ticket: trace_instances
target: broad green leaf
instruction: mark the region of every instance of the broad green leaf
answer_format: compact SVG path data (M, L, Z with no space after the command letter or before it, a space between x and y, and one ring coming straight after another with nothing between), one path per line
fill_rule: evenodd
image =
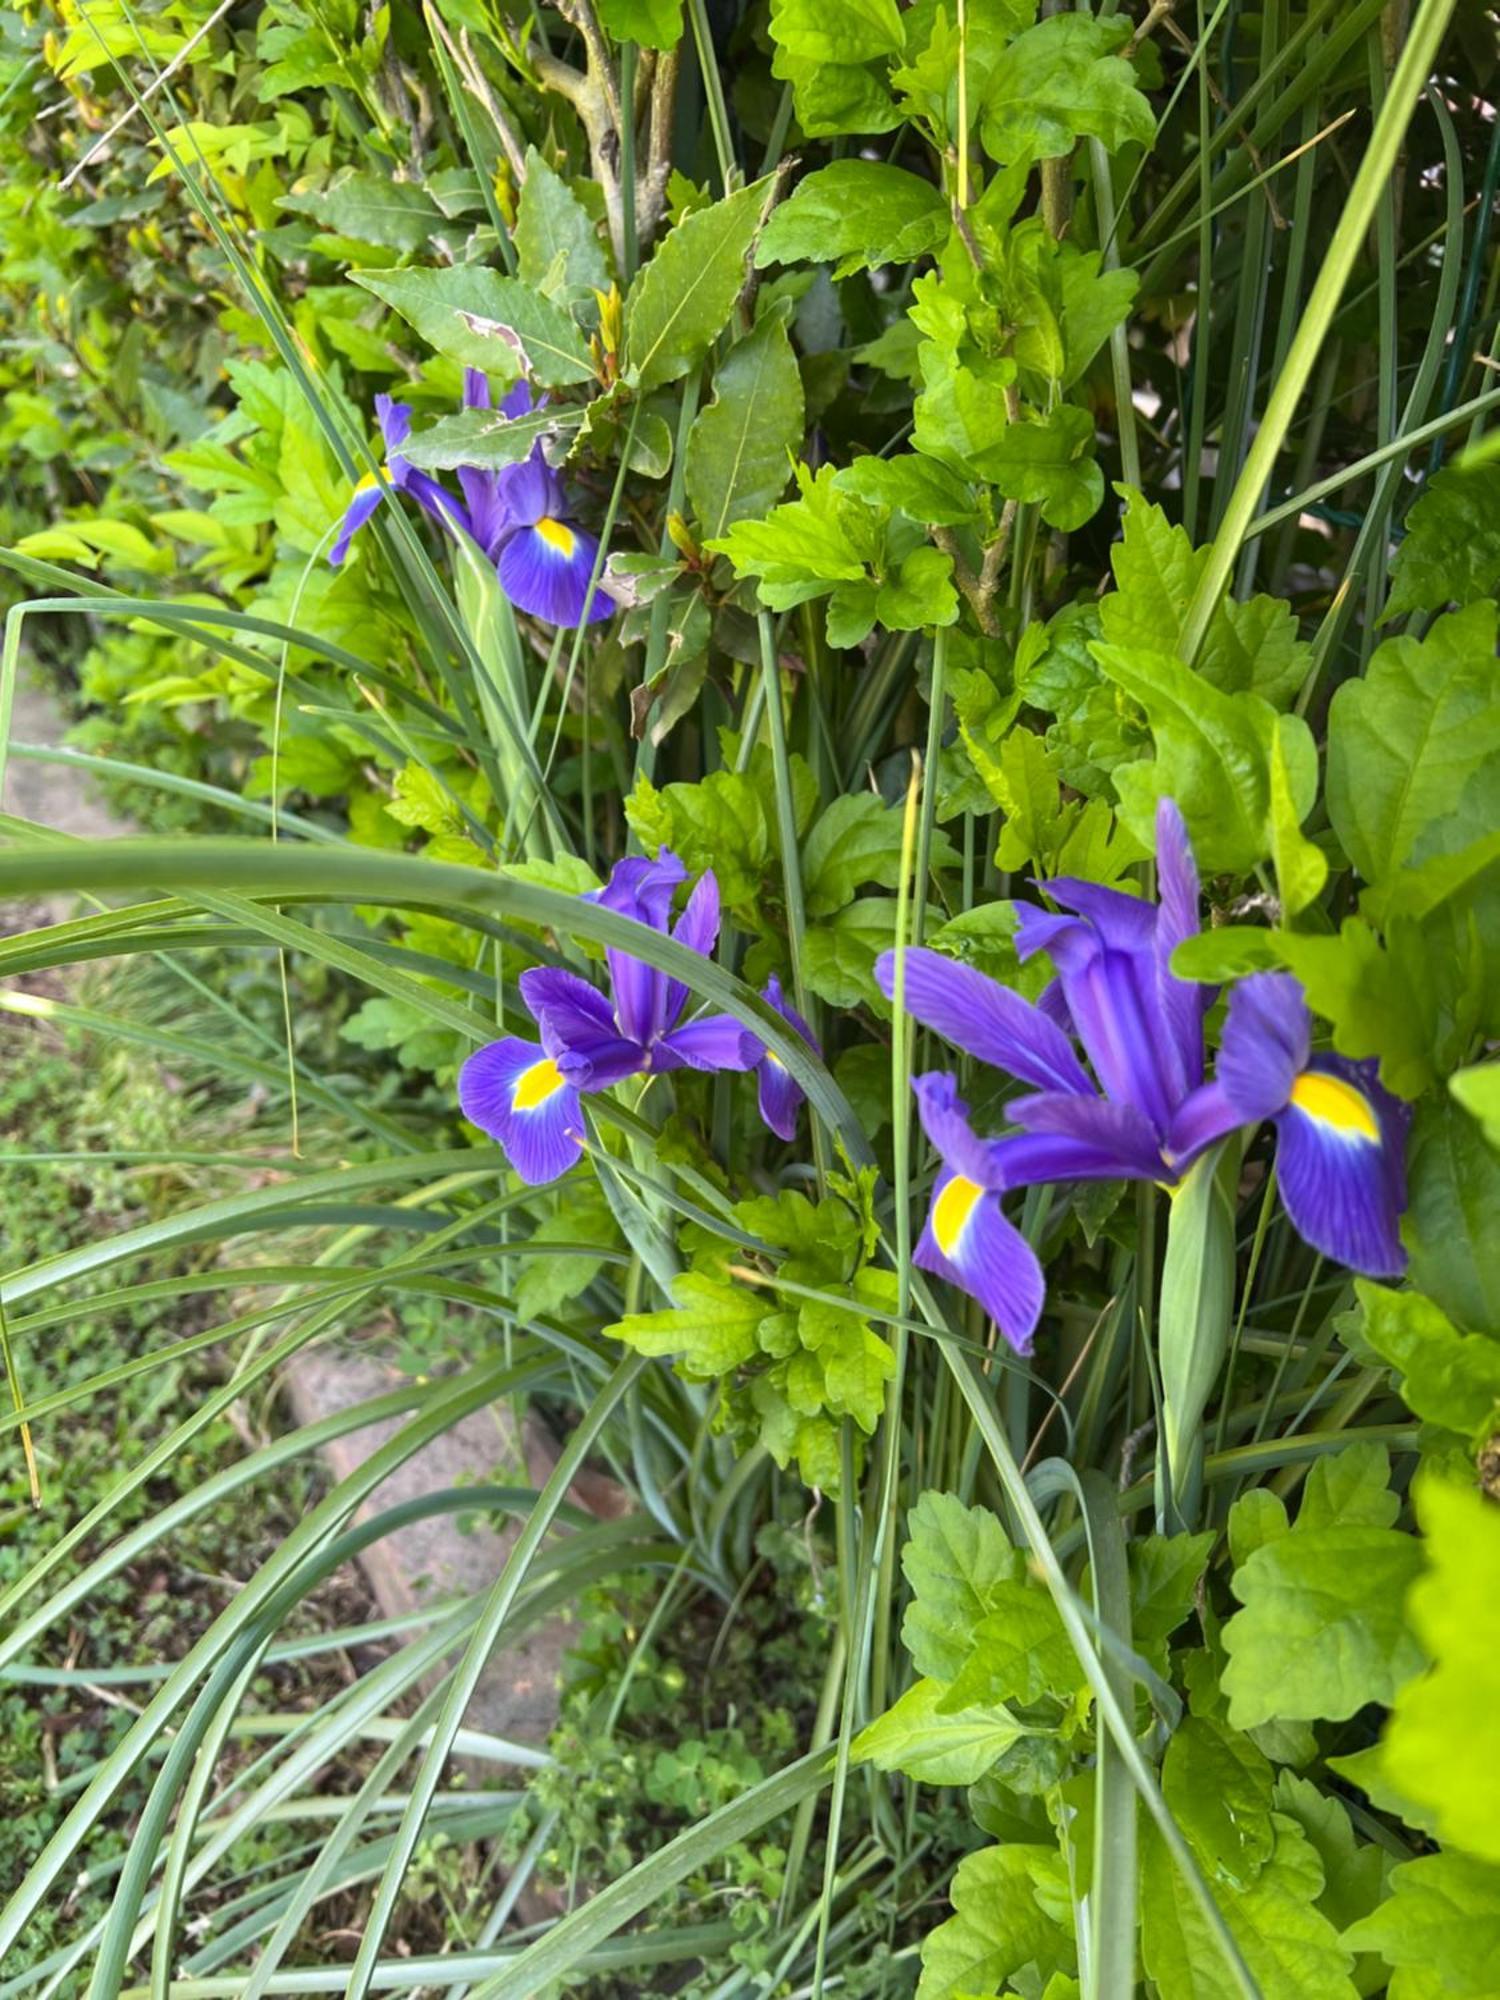
M841 581L866 581L868 566L877 560L884 544L880 516L862 502L835 489L835 470L825 465L815 476L804 467L797 468L799 497L772 509L762 521L742 521L706 546L728 556L738 574L758 577L762 596L773 609L789 608Z
M1077 1656L1049 1593L1037 1585L1021 1581L997 1580L992 1587L993 1609L974 1627L972 1651L942 1699L943 1710L968 1708L974 1705L1011 1701L1029 1704L1048 1694L1068 1696L1085 1684Z
M527 152L514 232L519 277L526 283L569 300L608 290L610 273L594 226L578 197L533 146ZM680 6L680 0L668 0L672 7Z
M558 1245L556 1254L525 1259L516 1286L516 1310L524 1317L550 1314L580 1298L605 1264L597 1254L569 1255L570 1246L606 1247L619 1242L619 1230L610 1207L597 1187L574 1175L559 1196L555 1212L537 1225L529 1241Z
M714 375L714 401L698 414L688 438L684 471L687 495L705 538L719 538L738 520L763 515L785 489L804 434L804 402L801 378L782 318L769 312L750 333L733 347Z
M1397 1389L1417 1416L1471 1438L1489 1432L1500 1404L1500 1342L1486 1335L1462 1333L1439 1307L1417 1291L1392 1289L1361 1278L1355 1282L1363 1313L1360 1335L1398 1374Z
M1408 1149L1409 1204L1402 1230L1411 1255L1410 1282L1462 1328L1500 1337L1500 1262L1494 1250L1500 1239L1500 1157L1487 1143L1480 1128L1450 1096L1426 1099L1418 1108Z
M1494 2000L1500 1989L1500 1870L1484 1859L1451 1851L1423 1856L1392 1869L1389 1899L1344 1933L1344 1943L1356 1950L1375 1952L1394 1969L1387 2000Z
M766 1315L766 1301L751 1290L689 1271L675 1280L672 1293L678 1302L673 1309L631 1315L604 1328L605 1333L645 1355L677 1357L686 1374L707 1380L731 1373L755 1355L757 1327Z
M1077 1961L1070 1925L1066 1931L1053 1913L1069 1905L1065 1865L1055 1847L1016 1842L982 1849L963 1858L954 1876L951 1891L954 1915L927 1935L921 1946L922 1971L916 2000L964 2000L1000 1993L1013 1976L1033 1967L1039 1980L1073 1972Z
M896 888L900 877L903 814L899 807L888 806L875 794L867 791L836 798L818 815L803 845L801 861L807 912L811 917L827 916L852 901L858 888L870 882L885 888Z
M777 79L792 83L797 119L807 137L831 136L846 132L880 132L901 124L901 115L883 81L866 65L900 52L905 32L895 0L771 0L770 31L774 47L772 73Z
M727 769L714 772L697 784L675 783L659 791L642 775L626 802L627 821L647 852L654 856L663 845L675 852L693 876L713 867L725 906L734 910L754 910L773 850L764 797L750 774Z
M1269 803L1271 848L1283 914L1290 919L1315 902L1326 882L1329 864L1322 850L1302 834L1282 735L1279 729L1271 741Z
M960 108L958 80L962 53L969 132L990 80L1014 35L1033 25L1038 0L987 0L986 6L967 10L961 46L955 8L943 5L909 10L905 20L908 61L891 73L891 83L907 116L926 124L941 153L950 155L956 150ZM924 24L931 24L925 44L920 36Z
M819 169L802 179L789 199L774 212L761 235L754 260L761 268L771 263L832 262L836 279L885 263L910 263L942 246L952 228L947 205L935 184L894 165L849 158Z
M1392 1527L1400 1511L1399 1497L1389 1489L1390 1464L1388 1455L1383 1445L1362 1439L1338 1453L1319 1457L1308 1476L1297 1522L1297 1531L1352 1526Z
M1409 1617L1432 1665L1398 1692L1382 1743L1382 1763L1393 1785L1432 1812L1439 1839L1493 1863L1500 1863L1500 1822L1495 1813L1494 1776L1500 1754L1500 1509L1478 1491L1431 1474L1420 1482L1416 1502L1427 1566L1412 1587L1407 1603Z
M1241 1890L1247 1887L1275 1849L1275 1832L1271 1819L1273 1772L1269 1762L1248 1738L1210 1717L1188 1716L1168 1741L1162 1771L1163 1797L1212 1882L1221 1880Z
M663 51L674 48L682 35L682 0L599 0L599 17L607 32L617 41L632 41L642 47Z
M1131 1593L1131 1645L1161 1671L1166 1671L1166 1642L1185 1623L1195 1606L1199 1583L1216 1536L1210 1530L1200 1534L1152 1535L1133 1539L1126 1545Z
M1456 1101L1479 1122L1488 1144L1500 1151L1500 1062L1490 1061L1457 1072L1449 1078L1449 1088Z
M1500 582L1500 464L1492 461L1471 467L1449 466L1436 475L1408 514L1405 533L1392 564L1392 584L1383 615L1386 620L1421 610L1435 610L1492 596Z
M465 265L447 268L351 272L352 277L402 316L431 347L455 360L508 381L525 374L547 387L592 381L595 370L582 334L565 312L526 284L481 266Z
M923 386L914 403L913 444L918 451L943 460L960 478L975 478L990 452L998 448L1009 425L1005 393L1015 382L1016 364L1006 357L960 361L957 350L927 339L917 351Z
M1111 153L1130 143L1150 146L1156 125L1149 103L1136 86L1134 69L1115 52L1130 38L1130 25L1122 20L1098 20L1086 14L1064 12L1044 19L1017 37L993 71L980 108L980 130L985 150L998 162L1053 158L1069 153L1080 137L1098 138Z
M1104 496L1103 476L1093 457L1094 425L1090 413L1072 404L1061 404L1047 417L1009 423L975 461L975 468L1008 498L1038 505L1044 522L1068 532L1083 525L1096 512Z
M522 461L537 442L575 429L582 413L548 407L511 419L494 410L466 409L441 418L411 438L401 451L404 459L420 469L434 471L462 466L493 470Z
M1351 1976L1352 1955L1317 1904L1325 1882L1319 1855L1291 1815L1272 1811L1267 1827L1274 1843L1269 1856L1247 1884L1237 1887L1222 1879L1211 1884L1217 1903L1264 2000L1357 2000ZM1164 2000L1223 2000L1234 1988L1224 1958L1194 1899L1184 1891L1175 1863L1153 1824L1142 1829L1141 1945L1144 1968Z
M415 251L445 225L445 218L418 183L393 180L382 174L348 171L320 192L282 195L276 201L279 208L310 217L329 233L398 251Z
M832 1007L853 1007L867 1002L883 1009L886 1005L872 975L876 958L894 944L897 899L884 896L863 896L838 911L831 917L809 927L804 942L804 973L809 988Z
M908 551L894 570L888 570L877 587L874 606L876 619L891 631L908 631L953 625L958 618L958 597L953 582L953 560L946 552L924 544Z
M1376 1843L1357 1843L1348 1812L1338 1798L1322 1793L1310 1780L1285 1769L1276 1776L1275 1808L1295 1819L1321 1860L1326 1880L1317 1905L1339 1932L1372 1911L1382 1897L1392 1858L1388 1850ZM1370 1992L1377 1982L1365 1980L1362 1967L1356 1966L1355 1979L1362 1993Z
M1227 1526L1227 1534L1232 1562L1236 1568L1240 1567L1256 1549L1278 1539L1289 1531L1290 1524L1285 1502L1267 1487L1252 1487L1239 1496L1231 1506Z
M983 1507L968 1507L952 1495L931 1490L921 1495L908 1517L908 1537L901 1554L902 1569L912 1596L902 1624L902 1640L919 1673L945 1683L955 1678L970 1650L974 1629L998 1603L1000 1586L1019 1580L1022 1563L995 1515Z
M1365 677L1347 681L1337 690L1330 708L1327 789L1328 811L1347 855L1366 882L1379 883L1413 857L1431 828L1438 833L1440 852L1450 852L1493 825L1474 824L1462 839L1454 838L1454 810L1471 779L1476 781L1478 798L1493 801L1500 786L1500 681L1495 672L1497 608L1485 601L1439 619L1425 640L1403 637L1385 641L1374 653Z
M641 395L683 376L703 358L728 321L745 281L747 259L769 196L765 182L736 191L711 207L694 210L672 229L634 280L624 306L624 366L626 378Z
M838 491L851 494L870 506L903 512L912 520L931 525L959 525L975 520L977 509L971 490L966 483L939 461L912 452L884 459L871 453L858 458L837 473L833 483Z
M1003 1705L977 1705L948 1713L941 1705L946 1690L942 1683L926 1679L917 1682L882 1716L868 1726L855 1740L851 1750L856 1761L873 1763L879 1770L899 1771L922 1782L937 1785L966 1785L975 1783L1026 1730Z
M1360 1517L1327 1521L1332 1502L1310 1504L1306 1501L1290 1532L1255 1549L1233 1575L1231 1588L1243 1607L1224 1626L1223 1641L1229 1660L1222 1678L1232 1725L1243 1730L1274 1720L1343 1719L1371 1701L1389 1702L1404 1680L1421 1667L1422 1653L1403 1618L1404 1591L1420 1564L1420 1549L1411 1536ZM1368 1488L1367 1458L1356 1464L1356 1491L1367 1510L1377 1504ZM1344 1476L1330 1467L1328 1481Z

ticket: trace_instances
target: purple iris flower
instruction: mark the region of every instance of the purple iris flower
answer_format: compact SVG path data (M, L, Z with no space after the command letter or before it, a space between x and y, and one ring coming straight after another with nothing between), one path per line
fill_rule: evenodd
M375 410L385 452L383 474L388 487L410 493L428 513L447 527L466 525L461 511L438 481L412 466L401 456L399 447L406 442L411 430L411 407L383 394L375 397ZM328 559L333 566L342 565L354 534L369 521L385 495L377 475L367 472L358 478Z
M501 1145L519 1178L533 1185L551 1181L574 1164L582 1151L581 1097L636 1075L662 1073L685 1067L704 1071L752 1069L764 1054L760 1041L729 1014L712 1015L681 1022L690 989L616 946L606 951L609 996L562 968L533 968L520 975L519 988L539 1030L539 1043L510 1036L475 1051L459 1072L459 1096L464 1115ZM636 856L618 863L605 887L588 898L708 957L716 942L720 919L719 890L712 871L700 876L674 926L670 921L674 893L687 877L681 860L664 848L654 862Z
M1003 1279L989 1267L1003 1249L1000 1236L972 1228L981 1197L1044 1182L1120 1178L1175 1184L1205 1148L1238 1127L1273 1118L1281 1139L1280 1181L1290 1220L1317 1250L1371 1276L1393 1276L1405 1267L1397 1226L1404 1199L1404 1112L1365 1065L1310 1054L1311 1023L1300 987L1289 975L1256 975L1235 989L1214 1082L1204 1083L1204 1018L1213 990L1173 975L1169 963L1176 946L1199 929L1197 871L1179 810L1164 798L1157 815L1158 904L1068 877L1045 885L1063 913L1023 910L1015 941L1021 958L1047 950L1058 975L1036 1006L974 970L920 948L903 954L903 997L907 1011L962 1050L1032 1086L1006 1108L1020 1131L988 1144L975 1139L945 1077L914 1079L919 1096L934 1083L948 1088L941 1155L945 1164L916 1260L979 1296L1041 1297L1033 1253L1014 1232L1002 1244L1009 1268ZM1035 1322L995 1315L1008 1340L1024 1352ZM883 991L895 997L895 953L886 953L875 970ZM1074 1049L1074 1036L1093 1069L1092 1078Z
M795 1138L799 1110L805 1095L779 1057L763 1045L756 1067L758 1080L758 1105L761 1118L771 1131L786 1142ZM821 1055L821 1049L809 1025L784 994L778 977L773 974L762 992L762 997L815 1052Z
M385 470L389 484L412 495L449 530L467 534L495 564L501 585L515 608L559 626L573 626L607 619L616 607L602 584L588 597L600 544L574 521L560 477L546 462L539 439L522 462L497 469L458 467L463 503L452 497L439 481L411 466L395 452L410 433L411 409L386 397L376 397L376 410L388 456ZM352 536L371 517L382 496L378 481L368 473L357 483L329 560L342 563ZM517 382L500 405L500 414L512 420L539 407L527 382ZM490 389L482 370L465 369L464 407L489 409Z

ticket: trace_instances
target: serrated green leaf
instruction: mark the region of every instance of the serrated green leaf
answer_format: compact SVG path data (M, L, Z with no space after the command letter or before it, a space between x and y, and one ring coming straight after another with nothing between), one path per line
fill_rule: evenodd
M1456 1072L1448 1080L1450 1092L1464 1109L1478 1121L1488 1144L1500 1151L1500 1062L1490 1061Z
M980 107L980 132L986 152L1001 164L1023 159L1042 160L1069 154L1078 138L1095 137L1112 153L1131 143L1149 146L1155 134L1155 120L1148 102L1137 87L1133 67L1116 53L1131 35L1128 23L1063 12L1043 20L1019 35L994 69Z
M1395 1970L1388 1989L1388 2000L1494 2000L1500 1989L1500 1869L1483 1859L1452 1852L1428 1855L1392 1869L1389 1899L1344 1933L1344 1942L1353 1949L1378 1953Z
M1021 1581L997 1580L991 1587L992 1610L974 1627L972 1650L942 1699L943 1710L1008 1701L1030 1704L1049 1694L1067 1697L1086 1684L1077 1657L1051 1596L1037 1585Z
M1438 610L1450 604L1462 606L1493 595L1500 582L1500 464L1492 462L1471 467L1451 466L1438 472L1411 510L1392 567L1392 584L1382 617L1387 620L1419 610Z
M607 31L615 41L631 41L642 47L663 51L674 48L682 36L682 0L599 0L599 17Z
M774 47L772 74L779 80L792 82L797 119L807 137L888 130L901 122L901 115L883 82L865 64L901 51L904 35L901 16L893 0L771 0L770 31Z
M706 539L722 537L735 522L764 514L785 489L804 434L804 402L800 373L781 317L768 313L748 336L736 344L714 374L714 401L698 414L689 436L684 467L687 496Z
M350 272L352 277L402 316L431 347L459 362L511 382L524 373L548 388L593 380L595 367L579 329L558 306L519 280L480 266L466 265L447 268Z
M756 1331L766 1312L766 1300L748 1289L689 1271L674 1281L675 1308L628 1316L604 1328L604 1333L645 1355L677 1357L685 1373L700 1379L711 1379L731 1373L756 1354Z
M706 208L694 210L671 230L633 282L624 306L624 365L626 378L641 395L681 377L702 360L729 319L745 281L747 259L767 202L767 184L759 181Z
M1094 425L1089 412L1066 402L1045 417L1011 422L975 457L975 468L1008 498L1038 505L1044 522L1069 532L1083 525L1096 512L1104 497L1104 478L1093 457Z
M808 929L804 941L804 974L809 989L833 1007L849 1007L869 1002L879 1007L886 1005L872 975L876 958L895 942L896 898L868 896L859 898Z
M836 279L890 262L909 263L941 247L952 228L947 205L935 184L901 168L873 160L839 160L806 176L770 219L757 246L756 265L805 261L834 263Z
M1271 1816L1273 1773L1271 1765L1249 1739L1210 1717L1188 1716L1174 1732L1167 1746L1162 1771L1162 1795L1211 1880L1221 1880L1240 1890L1246 1889L1273 1853L1276 1838Z
M912 452L885 459L869 453L836 473L833 483L837 491L849 493L873 507L903 512L911 519L929 525L960 525L976 519L976 503L968 485L939 461Z
M1039 1980L1070 1974L1077 1966L1073 1938L1052 1913L1067 1904L1068 1886L1062 1858L1054 1847L1014 1842L982 1849L963 1858L954 1876L951 1891L954 1915L927 1935L921 1946L922 1969L916 2000L973 2000L973 1996L998 1994L1013 1976L1031 1967Z
M908 1516L908 1537L901 1554L902 1569L912 1596L902 1625L902 1640L919 1673L942 1682L951 1681L963 1666L975 1627L998 1604L998 1586L1019 1580L1022 1564L997 1518L987 1509L966 1506L953 1495L929 1490L920 1497Z
M1493 1253L1500 1236L1500 1156L1487 1144L1479 1127L1449 1096L1426 1099L1418 1108L1408 1148L1409 1203L1402 1230L1411 1256L1409 1275L1412 1286L1434 1301L1457 1325L1471 1331L1500 1337L1500 1262Z
M922 1782L937 1785L967 1785L976 1782L1026 1730L1003 1705L974 1706L948 1713L940 1705L946 1690L941 1683L925 1679L916 1683L882 1716L863 1730L851 1748L855 1761L872 1763L880 1770L899 1771Z

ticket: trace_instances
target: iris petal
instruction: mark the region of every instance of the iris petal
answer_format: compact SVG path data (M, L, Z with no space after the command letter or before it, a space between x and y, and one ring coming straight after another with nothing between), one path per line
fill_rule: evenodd
M630 857L616 865L607 884L590 899L659 933L666 932L674 891L687 875L684 866L670 850L662 849L655 862L643 857ZM633 953L611 946L605 954L615 1001L615 1017L621 1031L632 1040L648 1045L660 1031L666 1018L667 980Z
M1009 989L977 971L925 948L906 948L903 963L903 1000L906 1011L962 1050L1042 1090L1058 1089L1092 1093L1092 1086L1064 1032L1051 1018ZM886 951L875 964L876 979L887 998L895 998L896 953Z
M568 1170L581 1155L582 1119L579 1096L540 1046L515 1038L505 1038L477 1050L463 1064L457 1082L463 1115L501 1145L517 1175L530 1185L544 1184Z
M706 870L695 885L672 931L673 939L705 958L712 953L718 934L720 922L720 900L718 884L712 870ZM670 1025L678 1019L687 1000L690 989L682 981L668 980L663 1015L664 1024Z
M1378 1086L1373 1067L1329 1057L1317 1059L1296 1081L1291 1102L1277 1118L1277 1178L1286 1211L1301 1236L1322 1254L1362 1274L1391 1279L1404 1273L1407 1260L1399 1235L1399 1218L1405 1202L1404 1152L1407 1111Z
M604 590L588 591L598 553L598 542L583 530L557 524L554 516L543 514L535 525L520 526L506 540L498 558L498 575L504 593L519 610L562 628L574 628L584 619L586 606L590 623L610 618L615 606ZM561 528L562 539L549 538L549 528Z
M652 1069L662 1071L684 1066L705 1071L731 1070L742 1071L755 1067L763 1051L756 1037L731 1015L721 1014L701 1017L660 1037L651 1050Z
M951 1073L931 1072L912 1078L923 1129L946 1168L979 1185L997 1191L1002 1185L994 1166L995 1142L982 1140L971 1130L966 1103L958 1096L956 1079Z
M1056 1179L1129 1179L1155 1181L1168 1177L1155 1128L1140 1110L1126 1103L1068 1093L1045 1093L1013 1100L1007 1109L1025 1135L996 1141L995 1154L1006 1189Z
M521 974L519 984L522 996L538 1024L545 1052L561 1064L570 1081L579 1089L601 1089L643 1069L644 1052L638 1043L620 1035L608 1000L578 976L562 968L531 968Z
M1141 1109L1163 1136L1171 1120L1172 1096L1161 1062L1164 1031L1154 1004L1154 968L1149 955L1097 948L1092 953L1066 957L1059 970L1070 1015L1103 1088L1110 1097Z
M395 451L409 438L411 426L411 407L384 394L378 394L374 400L374 410L387 455Z
M344 561L353 537L375 512L383 497L382 489L373 474L366 474L357 483L342 520L338 534L329 551L329 563L338 567Z
M1169 968L1176 946L1199 932L1200 881L1181 812L1169 797L1158 802L1156 830L1159 905L1153 942L1157 1003L1168 1034L1165 1049L1171 1094L1177 1100L1202 1083L1204 1063L1203 1018L1214 996L1211 987L1178 978Z
M936 1182L931 1210L913 1255L916 1265L962 1288L982 1305L1017 1354L1029 1353L1044 1298L1044 1280L1038 1260L1022 1235L1003 1215L998 1198L952 1171L945 1171Z
M1257 1123L1280 1112L1288 1102L1294 1078L1308 1066L1311 1029L1310 1017L1300 983L1288 973L1254 973L1237 983L1230 995L1223 1039L1214 1076L1241 1124Z
M758 1067L758 1106L763 1122L780 1138L789 1142L795 1137L799 1110L805 1094L779 1057L766 1047L762 1052ZM761 996L816 1053L822 1052L808 1023L786 997L778 977L772 974Z

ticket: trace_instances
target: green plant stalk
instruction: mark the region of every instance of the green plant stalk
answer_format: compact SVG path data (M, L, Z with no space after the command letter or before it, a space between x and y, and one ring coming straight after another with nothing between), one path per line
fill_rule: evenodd
M687 9L704 90L723 194L728 195L739 183L740 177L731 135L728 111L706 11L705 0L687 0Z
M1229 582L1239 550L1255 514L1382 193L1393 173L1405 133L1450 19L1456 0L1422 0L1386 97L1296 333L1229 501L1183 623L1180 651L1187 663L1195 659L1215 610Z

